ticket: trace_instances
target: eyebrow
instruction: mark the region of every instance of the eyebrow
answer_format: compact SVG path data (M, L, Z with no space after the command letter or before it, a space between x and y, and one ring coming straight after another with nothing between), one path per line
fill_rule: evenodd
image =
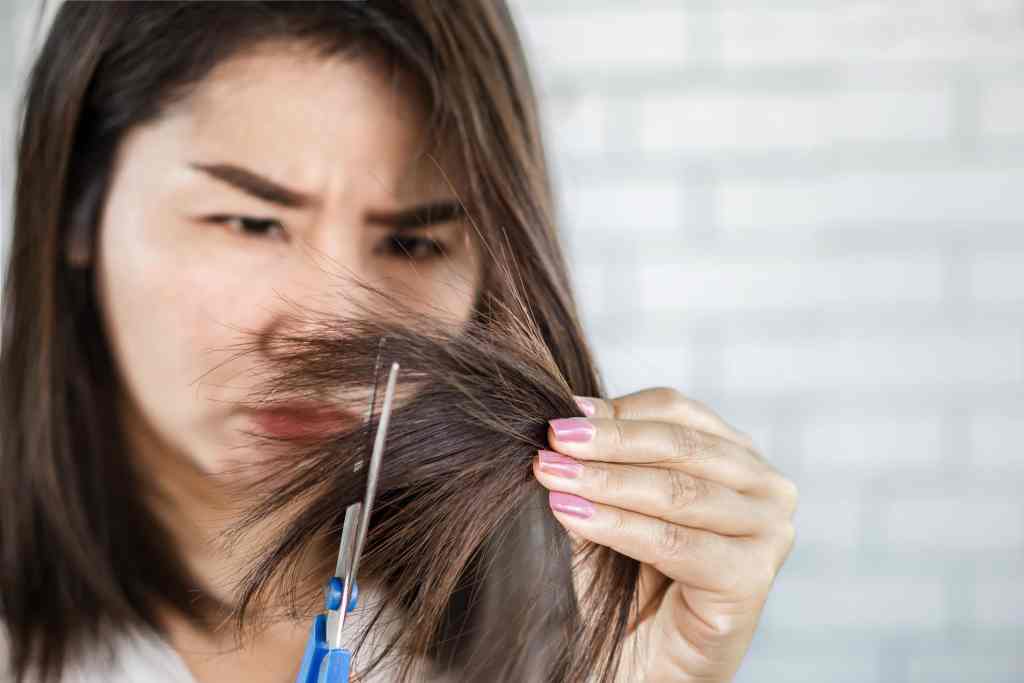
M206 164L191 162L189 166L260 199L289 208L304 208L316 206L320 203L312 196L289 188L245 168L225 163Z
M266 177L239 166L226 163L205 164L192 161L189 166L259 199L288 208L300 209L319 206L320 202L316 197L284 186ZM409 230L449 221L463 216L466 212L461 202L454 200L445 200L431 203L398 212L373 212L368 217L368 222L401 230Z
M437 202L398 212L373 212L368 217L368 222L392 228L399 230L411 230L457 219L465 215L463 204L454 200Z

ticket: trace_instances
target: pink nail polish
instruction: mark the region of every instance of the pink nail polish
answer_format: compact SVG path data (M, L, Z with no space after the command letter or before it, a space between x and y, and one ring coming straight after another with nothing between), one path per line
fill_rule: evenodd
M553 509L580 518L590 518L594 513L594 505L589 501L576 495L555 491L549 492L549 503Z
M550 450L539 450L539 469L544 472L557 476L568 478L577 478L583 470L583 465L574 459Z
M592 422L585 418L576 417L549 420L549 423L554 431L556 437L559 441L570 442L586 442L591 440L595 432L595 428Z
M582 412L587 416L591 416L595 414L596 408L592 400L585 397L574 396L574 399Z

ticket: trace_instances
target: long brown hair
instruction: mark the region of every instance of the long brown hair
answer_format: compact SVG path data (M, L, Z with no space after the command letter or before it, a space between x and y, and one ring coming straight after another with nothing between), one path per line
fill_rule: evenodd
M289 314L292 322L234 347L240 355L271 347L275 353L258 361L256 374L262 378L246 403L264 408L297 400L331 400L358 411L376 370L375 356L399 363L403 397L391 420L361 575L383 586L366 629L360 635L357 656L371 630L385 615L398 615L403 625L386 637L380 653L358 671L370 672L392 652L394 680L420 680L437 670L465 681L614 681L626 625L636 605L637 562L593 543L574 544L547 508L547 493L529 472L532 458L546 443L547 419L581 414L567 382L522 299L511 304L492 299L488 314L461 325L417 310L383 290L346 278L343 293L369 292L353 300L356 315L342 318L313 311ZM241 628L317 612L325 580L332 572L345 506L361 498L371 442L380 420L375 417L357 428L344 427L287 438L249 432L253 446L266 449L265 457L228 478L226 499L244 503L225 539L229 549L241 537L257 532L254 556L240 579L232 616ZM518 289L511 273L504 273L513 296ZM424 659L434 667L426 672L418 668ZM292 327L302 334L277 332Z
M460 196L498 267L487 269L477 312L480 321L494 319L488 308L509 300L509 280L496 273L514 273L515 290L566 385L578 394L603 395L601 383L579 323L554 222L551 195L531 81L512 20L503 2L376 1L372 2L266 2L64 3L29 74L18 135L10 259L5 272L0 367L0 612L9 637L13 672L20 678L33 668L53 678L79 649L101 645L111 631L137 625L159 631L152 605L165 600L186 614L198 616L197 585L174 552L169 534L143 502L147 485L128 450L114 409L117 390L112 353L102 330L91 273L64 258L91 248L120 142L128 131L160 116L168 105L186 96L219 63L259 41L284 38L304 41L321 49L324 56L367 49L387 55L416 77L429 107L431 129L455 143L455 161L466 173Z

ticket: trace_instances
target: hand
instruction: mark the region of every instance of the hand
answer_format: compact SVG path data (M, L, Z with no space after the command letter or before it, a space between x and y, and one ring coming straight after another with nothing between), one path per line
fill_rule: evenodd
M794 542L793 516L797 505L797 488L762 457L748 436L737 431L710 410L673 389L658 387L607 400L578 397L584 413L587 400L594 407L590 417L552 420L548 434L551 451L541 451L532 468L538 481L550 490L549 500L555 516L571 534L609 547L642 563L640 576L641 606L653 599L655 607L639 617L633 637L645 653L644 681L730 682L749 647L768 593ZM641 680L639 671L629 680Z

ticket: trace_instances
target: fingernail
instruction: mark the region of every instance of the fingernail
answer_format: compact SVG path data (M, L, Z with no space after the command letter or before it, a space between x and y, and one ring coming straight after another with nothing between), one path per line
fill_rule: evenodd
M576 495L555 491L549 492L549 503L553 509L570 515L582 518L590 518L594 512L594 505L589 501Z
M592 400L585 397L574 396L574 400L585 415L590 416L595 414L596 408Z
M553 451L547 450L539 450L539 469L553 475L568 478L577 478L582 471L583 465L574 459Z
M559 441L572 442L586 442L591 440L595 431L595 427L587 418L575 417L549 420L549 423L554 431L556 437Z

